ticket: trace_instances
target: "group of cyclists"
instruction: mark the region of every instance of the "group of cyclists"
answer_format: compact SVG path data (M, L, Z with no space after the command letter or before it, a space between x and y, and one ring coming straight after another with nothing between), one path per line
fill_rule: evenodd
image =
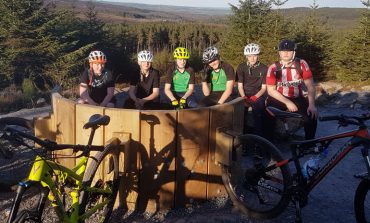
M222 60L218 49L212 45L203 51L202 60L206 66L201 75L201 87L204 97L198 101L194 94L194 90L196 82L194 70L189 66L188 61L190 54L186 48L182 47L176 48L173 53L174 64L166 72L164 91L166 98L160 102L160 75L158 70L152 67L153 53L148 50L140 51L137 56L138 68L130 82L129 97L124 104L123 108L143 109L195 108L223 104L235 98L233 91L235 82L237 82L238 93L245 101L245 107L251 107L254 121L254 133L262 136L273 141L273 132L275 121L273 117L267 114L265 106L271 106L291 112L297 112L303 116L306 140L314 138L316 130L318 113L315 103L315 88L312 73L306 61L295 57L296 45L294 41L286 39L279 42L278 51L280 60L272 64L268 67L260 62L259 57L261 50L260 44L248 43L244 48L245 61L238 66L236 72L230 64ZM105 66L107 59L106 55L100 51L92 51L89 55L89 68L84 71L80 78L80 97L77 103L85 103L99 106L114 107L115 103L114 90L114 80L111 73ZM307 90L307 97L302 94L304 85ZM245 131L249 130L245 122ZM249 109L245 109L246 116Z

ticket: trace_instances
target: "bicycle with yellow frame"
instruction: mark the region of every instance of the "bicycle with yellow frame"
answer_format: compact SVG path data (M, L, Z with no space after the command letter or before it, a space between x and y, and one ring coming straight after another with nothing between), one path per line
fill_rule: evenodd
M27 179L19 183L13 203L7 221L8 223L35 222L42 222L45 217L51 218L53 214L47 213L43 213L51 210L46 208L49 199L51 205L56 213L57 222L69 223L92 222L107 222L110 218L118 192L120 179L119 172L119 139L113 139L105 146L98 146L92 145L95 130L102 126L108 125L110 120L109 116L104 116L96 114L90 117L89 121L84 125L84 129L91 129L89 140L87 145L81 145L61 144L48 140L43 140L25 131L21 128L30 129L30 123L25 119L12 117L0 119L0 139L8 141L14 146L20 147L25 146L34 151L36 156ZM69 158L79 158L76 166L71 169L57 163L54 160L62 155L51 154L51 151L62 150L69 148L73 149L74 153L82 152L78 155ZM41 146L41 148L37 148L29 142L33 142ZM90 156L90 151L97 151L94 155ZM67 190L70 196L67 197Z

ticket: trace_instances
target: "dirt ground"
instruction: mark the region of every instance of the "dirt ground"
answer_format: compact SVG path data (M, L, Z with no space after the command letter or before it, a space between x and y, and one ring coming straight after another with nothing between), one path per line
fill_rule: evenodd
M365 171L365 166L359 149L353 151L338 164L309 195L309 200L308 205L302 209L303 219L305 223L314 222L327 222L344 223L355 222L353 201L355 190L359 182L353 175ZM272 220L260 221L248 219L248 216L241 216L233 207L230 201L226 198L221 198L216 200L205 203L192 205L192 207L153 214L148 214L140 215L133 213L123 213L121 209L115 212L113 222L173 222L177 223L194 222L226 223L230 222L256 222L277 223L294 222L295 213L292 205L278 217ZM5 180L8 177L12 178L17 177L27 168L27 162L24 160L10 166L5 164L1 157L0 159L0 186ZM0 187L0 223L5 221L6 210L10 207L14 192L5 187ZM346 114L349 115L362 114L369 111L364 109L336 108L330 107L319 107L320 115ZM337 128L336 122L319 122L317 136L322 136L336 133L354 128L355 127ZM343 140L339 140L330 147L329 157L334 153ZM281 144L280 147L285 157L289 157L289 151L285 144ZM57 222L48 215L43 222ZM290 172L294 172L293 167Z

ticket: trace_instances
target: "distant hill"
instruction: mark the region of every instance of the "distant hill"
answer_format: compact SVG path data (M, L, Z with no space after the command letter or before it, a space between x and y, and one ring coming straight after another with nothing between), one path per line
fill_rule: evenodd
M99 12L99 16L103 21L112 23L133 22L171 21L193 22L195 21L211 23L222 23L226 21L227 16L231 14L230 8L214 8L192 7L184 7L164 5L156 5L133 3L103 2L99 2L95 2L96 8ZM357 21L360 15L362 9L356 8L319 8L317 11L318 15L328 23L334 29L344 29L352 27ZM70 9L73 7L82 17L84 12L87 8L86 5L86 1L70 0L57 0L56 3L57 7ZM279 9L285 12L285 16L294 19L298 19L308 13L310 8L300 7L299 8Z

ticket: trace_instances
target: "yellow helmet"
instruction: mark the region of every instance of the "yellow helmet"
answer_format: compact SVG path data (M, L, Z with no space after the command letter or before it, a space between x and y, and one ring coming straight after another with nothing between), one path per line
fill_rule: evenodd
M173 55L173 57L176 59L188 59L190 58L190 54L188 50L186 48L182 47L178 47L174 50Z

